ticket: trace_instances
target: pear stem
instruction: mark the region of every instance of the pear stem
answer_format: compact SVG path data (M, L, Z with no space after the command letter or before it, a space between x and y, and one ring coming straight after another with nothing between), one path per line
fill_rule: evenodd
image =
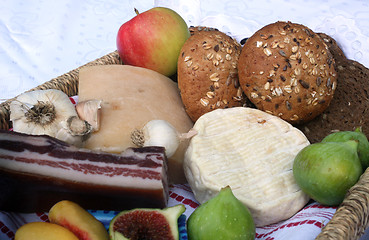
M139 16L139 12L135 7L134 10L137 16L138 14Z

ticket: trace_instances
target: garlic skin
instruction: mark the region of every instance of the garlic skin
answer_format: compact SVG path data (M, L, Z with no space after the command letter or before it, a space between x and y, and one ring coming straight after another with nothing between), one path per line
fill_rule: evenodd
M60 128L55 137L58 139L80 148L83 147L85 142L88 138L92 132L93 130L92 126L86 121L81 119L76 116L71 116L65 121L60 122Z
M32 135L48 135L59 139L75 146L82 146L82 142L87 139L91 131L91 126L86 121L80 120L74 106L67 95L62 91L54 89L49 89L47 90L37 90L23 93L10 103L10 119L13 125L13 131L19 132Z
M165 147L165 151L168 158L170 158L176 151L180 143L180 136L177 130L168 122L164 120L152 120L145 124L145 125L141 130L137 130L133 132L131 137L134 144L140 147L147 146L158 146Z
M102 100L93 99L92 100L88 100L80 102L78 102L75 108L80 119L87 121L92 127L93 131L97 131L100 129L101 115L101 106Z
M60 90L50 89L48 90L38 90L24 93L18 96L15 100L10 103L10 119L13 125L13 130L19 132L34 135L39 135L46 134L54 137L59 129L59 123L71 116L78 116L74 106L67 95Z

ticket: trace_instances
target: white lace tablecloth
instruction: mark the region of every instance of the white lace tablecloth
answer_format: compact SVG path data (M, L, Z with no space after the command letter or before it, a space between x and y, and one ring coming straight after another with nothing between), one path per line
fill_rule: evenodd
M215 27L239 40L250 36L257 30L267 24L281 20L290 21L303 24L318 32L324 32L336 39L348 58L358 61L369 68L369 2L365 0L348 1L344 0L293 0L249 0L245 1L239 0L158 0L154 1L144 0L57 0L53 1L37 0L0 0L1 5L0 12L0 102L16 96L21 93L115 50L116 46L116 34L121 24L135 16L134 7L142 12L156 6L165 6L170 7L180 13L189 25L199 25ZM293 232L287 230L293 228L293 223L284 223L287 225L272 226L263 232L259 230L257 239L272 239L302 239L293 236ZM6 230L13 231L16 229L9 228L11 219L18 219L17 216L1 213L0 218L0 239L9 240ZM179 202L189 199L187 203L192 203L191 193L175 188L172 193L172 200L182 195ZM314 239L319 230L315 231L303 231L297 228L303 239ZM283 229L277 237L271 233ZM317 207L309 207L310 215L312 209L321 209ZM297 214L298 222L305 222ZM310 221L312 227L318 225ZM362 239L369 238L365 235ZM330 218L329 214L324 218Z

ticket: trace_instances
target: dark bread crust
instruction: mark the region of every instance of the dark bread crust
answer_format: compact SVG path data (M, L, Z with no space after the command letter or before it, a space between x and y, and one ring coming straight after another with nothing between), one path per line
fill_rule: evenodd
M335 68L338 76L337 83L337 87L334 96L328 108L319 116L307 123L297 126L307 137L312 143L321 141L326 136L335 131L352 131L361 126L364 134L368 137L369 135L369 85L367 84L369 79L369 69L356 61L347 59L343 52L335 40L331 37L322 33L317 34L325 41L336 62Z
M323 40L311 30L304 25L288 22L277 22L265 26L259 30L248 39L243 47L239 60L238 68L240 84L247 97L254 103L257 108L264 111L277 116L293 124L307 122L313 119L324 111L328 106L333 97L336 85L336 73L334 67L334 61Z

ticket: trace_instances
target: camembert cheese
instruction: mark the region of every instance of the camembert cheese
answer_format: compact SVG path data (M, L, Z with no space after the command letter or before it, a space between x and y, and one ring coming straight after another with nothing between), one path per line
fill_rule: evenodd
M197 200L202 204L216 195L222 187L230 186L235 196L247 206L252 214L256 226L265 226L289 218L297 212L308 202L309 198L298 186L295 181L292 170L294 158L301 149L310 144L302 132L285 121L277 117L256 109L241 107L215 110L200 117L193 127L198 133L191 140L185 155L184 166L186 176Z

